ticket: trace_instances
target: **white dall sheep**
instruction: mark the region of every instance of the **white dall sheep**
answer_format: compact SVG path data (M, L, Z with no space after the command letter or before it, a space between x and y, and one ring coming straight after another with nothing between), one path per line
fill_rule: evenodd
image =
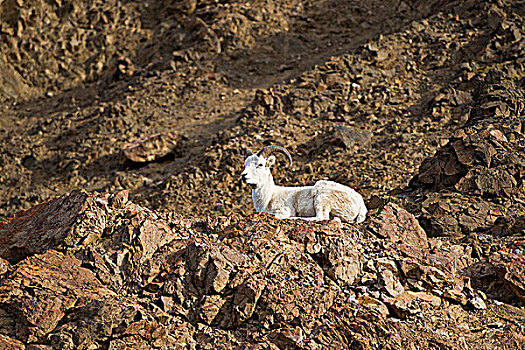
M245 167L240 178L252 188L252 196L255 208L259 212L265 212L271 214L280 219L328 220L338 218L342 221L360 223L364 221L367 213L367 209L361 195L351 188L335 182L322 180L317 182L312 186L296 187L284 187L275 185L270 168L275 162L276 158L271 154L277 152L285 154L288 158L291 167L292 158L289 152L283 147L270 145L263 148L255 155L250 150L245 162Z

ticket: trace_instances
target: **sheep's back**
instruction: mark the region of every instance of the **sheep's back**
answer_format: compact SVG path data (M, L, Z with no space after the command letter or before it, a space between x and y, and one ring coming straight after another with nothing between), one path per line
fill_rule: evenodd
M315 207L320 206L329 212L330 218L338 217L342 220L348 222L358 221L362 221L357 217L364 212L366 216L366 208L362 196L352 188L332 181L320 180L314 185L315 195Z

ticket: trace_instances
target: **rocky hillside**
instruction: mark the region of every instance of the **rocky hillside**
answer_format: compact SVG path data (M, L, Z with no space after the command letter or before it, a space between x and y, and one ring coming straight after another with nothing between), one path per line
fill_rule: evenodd
M525 1L434 0L430 1L257 0L253 1L22 1L0 0L0 220L0 348L27 349L259 348L444 349L522 349L525 345L525 121ZM293 153L294 167L284 171L284 160L273 169L277 184L310 184L323 177L351 186L363 194L371 215L362 226L324 222L278 221L265 214L254 214L249 189L238 181L247 148L255 150L269 144L285 146Z
M523 258L524 241L518 241L484 259L472 259L472 247L435 239L429 239L412 214L390 202L362 228L333 222L307 223L289 220L279 221L267 214L237 215L210 218L202 221L185 219L172 213L156 213L130 202L126 191L110 195L75 191L34 207L0 223L1 242L0 328L2 349L166 349L183 348L228 349L235 348L282 349L305 348L399 349L422 348L466 349L521 348L525 341L525 312L517 306L524 301Z

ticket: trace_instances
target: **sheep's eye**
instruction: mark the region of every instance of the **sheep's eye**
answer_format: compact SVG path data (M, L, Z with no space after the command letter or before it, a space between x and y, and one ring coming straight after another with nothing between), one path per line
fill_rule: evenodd
M263 165L264 164L259 164L258 163L257 168L261 168Z

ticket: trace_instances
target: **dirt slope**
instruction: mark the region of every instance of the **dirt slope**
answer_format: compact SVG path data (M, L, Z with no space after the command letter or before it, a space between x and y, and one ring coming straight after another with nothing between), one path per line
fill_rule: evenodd
M233 3L216 3L198 2L193 9L184 9L185 3L146 5L131 2L118 6L94 4L89 9L76 4L50 5L57 17L52 21L55 35L67 42L79 29L63 23L90 16L100 17L102 13L113 18L106 24L103 15L93 29L82 32L85 38L67 69L68 75L78 67L91 71L102 66L98 73L88 74L78 83L57 73L50 78L40 77L34 83L21 65L5 66L25 77L23 82L34 90L21 92L15 106L4 105L2 137L6 152L2 157L2 195L5 199L0 208L0 215L5 215L79 186L91 190L114 190L126 188L132 191L132 196L144 203L185 213L209 214L241 209L247 206L246 193L230 178L239 172L237 166L247 141L231 139L246 127L238 119L245 119L258 89L264 89L289 77L296 77L332 56L353 51L344 57L364 67L369 67L360 51L367 40L401 30L409 26L412 18L429 15L446 4L432 2L424 5L401 3L388 6L378 1L351 5L346 2L279 2L258 1ZM265 138L251 140L249 146L257 148L273 140L293 149L307 141L316 132L323 132L328 125L351 125L362 119L356 126L362 128L367 122L363 119L370 104L377 97L370 94L383 79L383 68L371 68L375 75L357 96L347 96L352 82L361 80L344 65L332 74L344 80L345 96L333 90L332 98L357 100L352 108L345 106L344 119L330 120L309 114L300 116L301 120L287 126L278 124L284 135L266 134ZM187 136L173 162L153 164L140 169L122 169L118 163L118 151L125 143L142 136L168 130ZM97 66L96 60L81 61L82 57L94 54L87 43L99 37L113 37L112 44L101 42L99 50L107 60ZM24 22L27 9L14 2L5 2L2 13L11 13L10 23ZM316 71L332 69L327 64L305 74L303 85L315 90L319 82ZM229 180L228 189L235 200L224 201L215 191L222 180ZM380 184L360 184L361 179L347 177L344 182L367 187L365 191L379 188ZM331 174L316 167L315 172L305 182ZM233 150L219 151L218 142L236 144ZM45 51L46 37L28 53ZM380 126L365 125L369 132L386 134ZM116 34L127 31L138 33L133 45L127 43L133 36ZM286 119L300 110L280 112ZM194 203L199 197L200 207L190 209L187 203ZM11 50L7 47L2 52L15 54L25 47ZM297 87L297 82L280 87L287 90ZM39 61L43 70L50 69L44 61ZM13 36L25 40L24 31ZM287 182L298 182L304 178L291 178ZM256 137L253 130L244 139ZM265 121L273 116L257 115ZM40 98L37 93L46 93L49 97ZM265 128L275 129L269 120ZM309 132L298 131L308 125ZM130 16L138 11L141 16ZM12 18L17 12L20 19Z

